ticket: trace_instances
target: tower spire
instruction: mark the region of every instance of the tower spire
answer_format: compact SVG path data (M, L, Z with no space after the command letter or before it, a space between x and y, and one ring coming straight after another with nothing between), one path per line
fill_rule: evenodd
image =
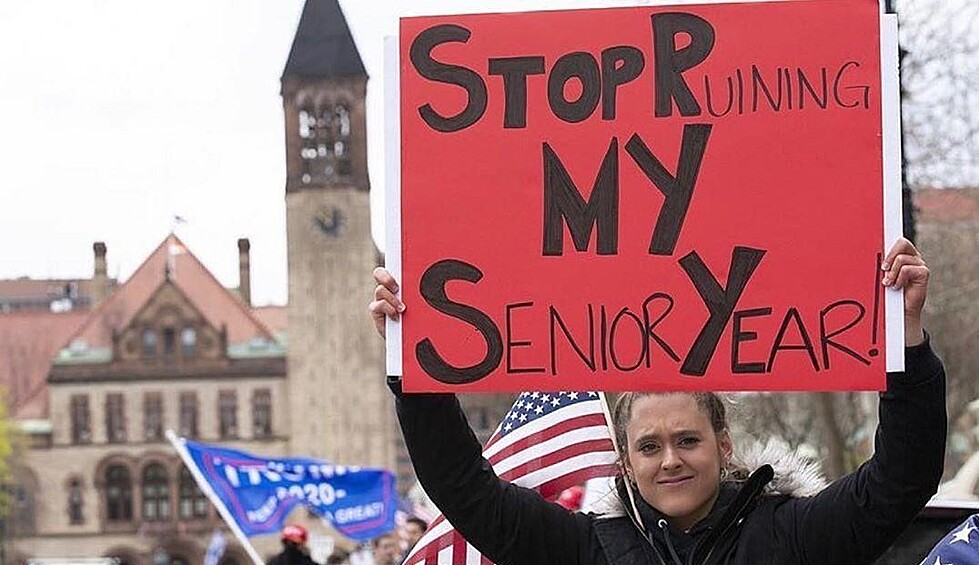
M297 76L328 78L349 77L367 77L366 71L338 0L306 0L304 8L282 77Z

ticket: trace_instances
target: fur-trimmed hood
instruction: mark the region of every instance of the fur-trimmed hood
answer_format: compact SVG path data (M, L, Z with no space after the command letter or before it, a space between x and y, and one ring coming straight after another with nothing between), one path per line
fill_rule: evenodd
M753 442L734 455L731 466L737 470L725 482L742 482L747 479L747 475L766 464L773 468L775 478L766 486L764 495L771 496L783 495L798 498L813 496L825 488L828 484L821 472L818 463L797 453L781 440L770 438L766 443ZM625 516L625 504L613 489L594 503L591 512L600 518L611 518Z
M796 498L813 496L825 488L828 484L820 469L818 463L793 451L785 442L771 437L766 443L753 442L741 453L736 453L733 460L735 466L746 469L749 473L766 464L772 466L775 476L766 489L767 495L784 495Z

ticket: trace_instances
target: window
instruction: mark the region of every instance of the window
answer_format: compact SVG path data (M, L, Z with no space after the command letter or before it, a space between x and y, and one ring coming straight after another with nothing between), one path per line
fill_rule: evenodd
M327 180L340 176L349 176L352 172L349 147L351 131L351 116L347 107L341 104L326 108L320 112L306 109L299 112L299 133L303 143L300 152L303 168L302 182L307 184L315 180Z
M182 437L194 438L198 437L198 402L196 392L181 392L179 402L179 412L180 416L179 427L179 432Z
M174 357L176 352L176 333L174 328L165 328L163 331L163 356L169 359Z
M147 521L163 521L170 518L169 481L166 471L161 464L151 464L144 469L142 480L142 491L143 519Z
M15 466L12 478L13 483L7 486L8 492L8 501L7 514L4 521L6 529L4 534L11 537L35 535L36 529L36 498L40 491L36 476L31 472Z
M88 395L72 395L70 402L72 444L83 444L91 442L91 438L90 417L88 399Z
M334 160L336 164L336 172L342 176L349 176L352 171L350 156L348 150L350 131L350 118L349 111L343 105L338 105L334 111L334 130L337 140L334 144Z
M132 487L130 475L128 469L120 465L115 465L108 468L106 472L106 516L109 521L127 521L132 519Z
M258 438L264 438L272 436L271 399L271 393L269 389L258 389L253 392L252 399L252 409L253 437Z
M181 332L180 339L181 337L181 342L182 354L184 358L193 358L196 351L196 330L191 327L185 327Z
M341 138L347 138L350 134L350 122L349 111L343 106L341 105L336 107L336 122L337 132Z
M222 439L234 439L238 437L237 416L237 400L235 391L220 391L218 401L219 423L219 434Z
M106 396L106 436L109 443L121 443L126 441L126 432L124 408L124 399L122 393L113 393Z
M142 335L142 356L145 358L151 358L156 356L157 352L157 332L153 329L148 328L143 330Z
M83 501L81 484L81 480L77 478L72 478L68 484L68 508L69 524L76 525L84 524L83 507Z
M144 396L144 423L145 439L148 441L160 441L163 437L163 429L164 425L163 416L163 402L161 393L146 393Z
M181 466L179 482L179 505L178 510L180 519L199 518L203 518L207 517L209 504L207 498L199 488L192 476L190 472L185 466Z

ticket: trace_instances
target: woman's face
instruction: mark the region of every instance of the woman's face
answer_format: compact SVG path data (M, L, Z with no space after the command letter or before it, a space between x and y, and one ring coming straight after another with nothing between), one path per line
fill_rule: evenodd
M628 445L627 473L637 485L642 498L649 504L667 516L673 526L686 530L708 515L719 493L721 468L730 456L732 449L730 435L725 431L719 434L714 432L708 415L698 404L694 396L689 394L661 394L641 397L634 401L631 416L626 429Z

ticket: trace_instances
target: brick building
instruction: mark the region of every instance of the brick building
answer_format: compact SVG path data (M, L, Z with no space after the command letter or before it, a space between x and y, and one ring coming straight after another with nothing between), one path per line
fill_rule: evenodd
M8 531L15 540L6 547L9 558L79 556L80 546L87 556L117 556L125 563L147 563L162 549L173 563L199 563L211 533L222 523L164 438L164 431L171 428L184 436L272 455L287 453L288 423L285 353L279 308L252 308L246 297L224 288L175 235L168 236L126 282L88 311L32 315L51 319L51 329L73 328L49 361L44 394L38 395L36 414L20 411L15 414L29 434L30 448L18 469L19 489ZM224 557L227 564L248 562L244 552L233 543ZM247 241L239 242L242 263L247 266ZM247 270L240 289L248 289Z
M165 555L172 565L200 563L213 529L222 527L218 515L197 489L162 434L169 428L181 435L265 455L316 456L343 464L381 466L397 471L402 494L415 482L395 425L391 397L384 383L383 345L364 310L371 294L370 271L382 261L371 237L366 132L367 75L337 0L307 0L281 79L287 166L285 197L287 217L289 307L253 307L250 298L248 241L238 241L240 278L237 289L226 289L173 233L164 239L126 282L107 278L107 246L95 243L92 279L0 281L0 381L7 387L11 412L30 442L15 470L17 487L12 512L5 525L5 556L14 564L30 557L118 557L127 565L147 565ZM462 399L478 436L485 439L511 404L508 395L479 395ZM222 565L248 563L245 553L230 536ZM273 536L252 539L261 555L270 555L280 545ZM290 518L307 522L319 536L330 533L301 510Z

